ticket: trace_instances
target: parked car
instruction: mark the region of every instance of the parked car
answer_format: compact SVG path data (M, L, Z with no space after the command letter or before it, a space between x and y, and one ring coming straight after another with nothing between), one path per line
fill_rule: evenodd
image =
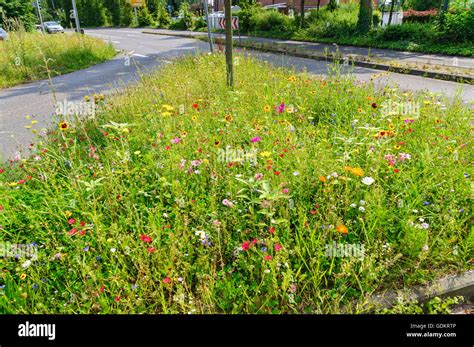
M45 22L44 25L45 32L48 33L52 34L55 33L64 33L64 29L61 25L56 22L52 21L48 22Z
M41 25L35 25L35 30L39 32L42 32Z
M5 30L0 27L0 40L4 40L8 39L8 34Z

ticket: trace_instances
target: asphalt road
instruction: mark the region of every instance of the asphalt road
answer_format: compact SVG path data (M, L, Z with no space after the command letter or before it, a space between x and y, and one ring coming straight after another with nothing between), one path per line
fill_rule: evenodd
M36 129L51 127L56 102L71 101L81 101L85 95L96 93L109 94L139 79L141 75L170 62L173 58L198 52L207 52L208 43L192 39L169 36L142 34L141 29L97 29L95 30L85 30L87 34L111 42L121 53L112 60L83 70L52 78L51 81L40 81L22 85L0 91L0 161L17 156L21 148L29 145L33 140L33 135L30 129L25 129L34 119L38 122L35 126ZM436 93L444 93L450 97L456 94L466 103L474 99L474 86L462 85L456 83L398 74L376 78L375 83L382 85L396 83L403 89L419 90L426 89ZM328 63L308 59L285 56L268 53L253 52L249 53L276 66L288 66L315 74L327 74ZM368 81L375 75L382 71L355 67L352 72L360 81ZM126 64L128 55L131 64Z

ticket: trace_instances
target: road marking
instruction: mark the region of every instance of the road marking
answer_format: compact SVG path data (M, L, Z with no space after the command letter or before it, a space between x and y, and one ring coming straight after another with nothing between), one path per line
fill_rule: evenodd
M113 43L119 44L121 42L119 41L110 41Z
M123 37L121 37L110 35L97 34L91 33L87 33L88 35L93 36L99 36L106 37L117 38L121 39Z
M148 56L139 54L133 54L131 55L143 58L148 58Z
M131 37L143 37L140 35L135 35L129 34L126 36Z

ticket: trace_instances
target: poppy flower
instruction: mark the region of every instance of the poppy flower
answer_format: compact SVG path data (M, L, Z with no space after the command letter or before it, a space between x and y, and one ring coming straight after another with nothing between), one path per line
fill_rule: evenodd
M200 106L196 103L192 104L192 106L193 109L198 109L199 107Z
M140 238L143 242L148 243L152 242L152 238L151 237L144 234L143 233L140 237Z
M342 225L337 226L336 231L342 234L346 234L348 233L348 229L345 225L341 224Z

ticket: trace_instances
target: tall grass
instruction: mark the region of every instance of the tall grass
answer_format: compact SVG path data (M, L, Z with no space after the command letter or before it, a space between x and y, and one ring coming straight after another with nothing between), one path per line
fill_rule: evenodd
M5 88L25 82L32 81L48 77L48 71L51 76L58 75L78 70L108 60L116 54L114 48L100 40L86 36L69 35L65 34L47 35L19 31L10 33L9 40L0 41L0 88Z

